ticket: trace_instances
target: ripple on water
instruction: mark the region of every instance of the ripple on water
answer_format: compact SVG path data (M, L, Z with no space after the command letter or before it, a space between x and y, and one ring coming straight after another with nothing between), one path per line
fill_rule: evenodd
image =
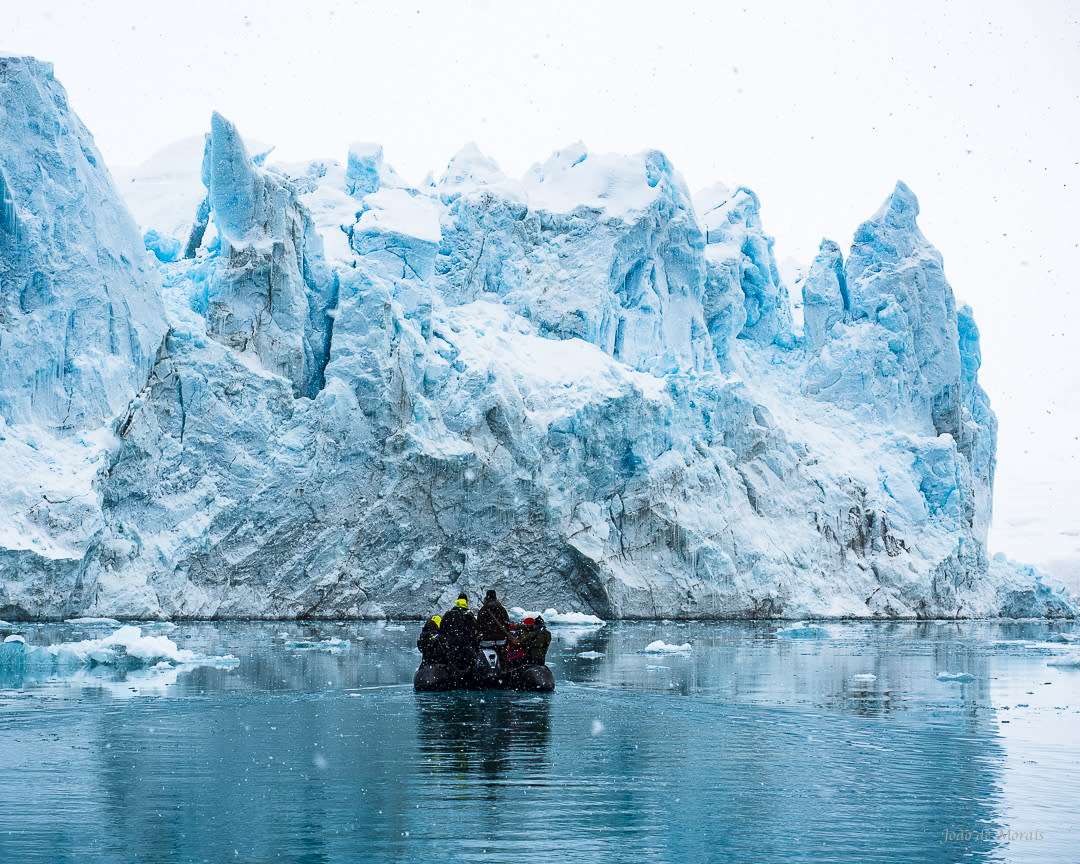
M413 627L279 625L178 625L168 638L201 656L236 655L237 666L180 668L167 684L153 688L132 669L82 669L80 673L0 682L0 843L8 860L362 860L518 861L538 849L547 860L577 862L648 859L663 862L742 860L841 861L1070 860L1079 753L1075 734L1080 672L1051 666L1023 640L1047 642L1037 625L830 624L828 640L778 639L763 625L613 625L554 641L549 657L559 683L552 694L482 693L414 694L409 683L416 664ZM28 629L27 640L71 641L71 627ZM998 829L1043 831L1041 844L996 839ZM693 648L656 657L640 650L655 641ZM937 678L959 669L975 679L957 686Z

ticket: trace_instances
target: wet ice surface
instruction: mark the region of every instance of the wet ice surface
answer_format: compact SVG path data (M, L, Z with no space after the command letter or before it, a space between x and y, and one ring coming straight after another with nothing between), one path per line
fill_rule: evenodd
M651 861L1073 861L1080 838L1074 813L1080 801L1080 668L1050 664L1076 654L1078 646L1054 637L1077 632L1080 624L826 624L815 637L786 638L781 624L650 624L557 628L549 659L558 680L554 694L483 693L413 694L417 625L180 624L142 626L143 636L168 636L189 661L161 660L56 667L0 665L0 861L516 861L539 853L547 861L610 862L649 856ZM105 622L41 626L10 625L32 647L103 639L119 629ZM646 650L657 641L678 651Z

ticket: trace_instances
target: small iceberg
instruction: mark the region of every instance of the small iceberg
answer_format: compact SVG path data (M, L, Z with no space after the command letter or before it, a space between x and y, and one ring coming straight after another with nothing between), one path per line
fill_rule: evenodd
M1059 633L1049 636L1046 641L1052 643L1057 643L1070 644L1074 643L1080 638L1077 634L1063 633Z
M521 607L512 607L509 611L514 620L520 621L527 617L535 618L542 615L548 626L582 626L597 627L607 624L604 620L594 615L578 612L569 612L561 613L554 608L545 609L542 613L533 611L528 611Z
M976 681L975 676L968 673L956 673L940 672L937 676L937 680L949 683L970 683Z
M1066 668L1080 668L1080 654L1074 654L1057 657L1047 661L1047 666L1052 666Z
M685 654L692 652L692 645L688 642L681 645L668 644L662 640L657 640L648 644L642 651L642 653L659 654Z
M862 673L860 674L856 674L852 676L854 681L863 682L871 682L877 680L877 676L871 673Z
M827 639L831 637L829 631L822 627L808 622L803 622L801 624L778 630L774 635L785 638L798 639Z
M546 625L553 631L553 636L568 647L575 647L579 640L593 634L607 624L604 620L594 615L578 612L560 612L554 608L547 608L542 612L530 611L520 607L513 607L508 610L512 620L517 621L542 616Z
M65 619L64 623L69 624L75 624L88 625L92 624L99 625L104 625L120 627L121 623L119 620L105 617L77 617L75 618Z
M592 650L578 653L577 656L582 658L589 659L597 659L606 655L602 652L594 651L590 651Z

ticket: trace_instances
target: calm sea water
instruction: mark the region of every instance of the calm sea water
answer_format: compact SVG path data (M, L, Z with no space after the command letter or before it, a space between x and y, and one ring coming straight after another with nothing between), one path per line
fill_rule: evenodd
M669 862L1077 861L1080 851L1080 669L1047 664L1078 649L1046 640L1079 627L1047 624L827 624L825 638L788 638L777 624L641 624L557 630L549 658L558 682L553 694L482 693L414 694L417 625L182 624L170 630L145 627L205 656L235 655L238 664L129 670L102 665L47 672L0 670L0 862L422 861ZM116 629L107 625L31 625L18 631L37 646L100 637ZM677 654L643 653L654 640L690 646ZM967 682L938 680L939 673L971 676Z

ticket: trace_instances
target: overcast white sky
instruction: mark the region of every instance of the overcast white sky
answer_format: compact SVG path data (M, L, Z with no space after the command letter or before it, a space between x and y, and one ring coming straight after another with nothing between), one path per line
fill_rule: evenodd
M343 157L350 140L381 141L388 161L416 183L471 139L513 176L577 138L596 151L664 150L695 191L717 180L748 185L760 194L765 229L776 237L776 255L809 264L823 235L847 246L858 223L873 213L900 178L920 196L922 230L944 255L947 275L960 301L972 304L983 335L983 383L1002 422L992 549L1034 562L1080 558L1080 404L1075 353L1080 282L1080 4L1063 0L1016 2L664 2L330 2L195 0L165 4L137 0L53 1L5 9L0 51L48 59L111 167L140 163L163 145L208 129L210 110L221 110L247 137L277 145L280 158Z

